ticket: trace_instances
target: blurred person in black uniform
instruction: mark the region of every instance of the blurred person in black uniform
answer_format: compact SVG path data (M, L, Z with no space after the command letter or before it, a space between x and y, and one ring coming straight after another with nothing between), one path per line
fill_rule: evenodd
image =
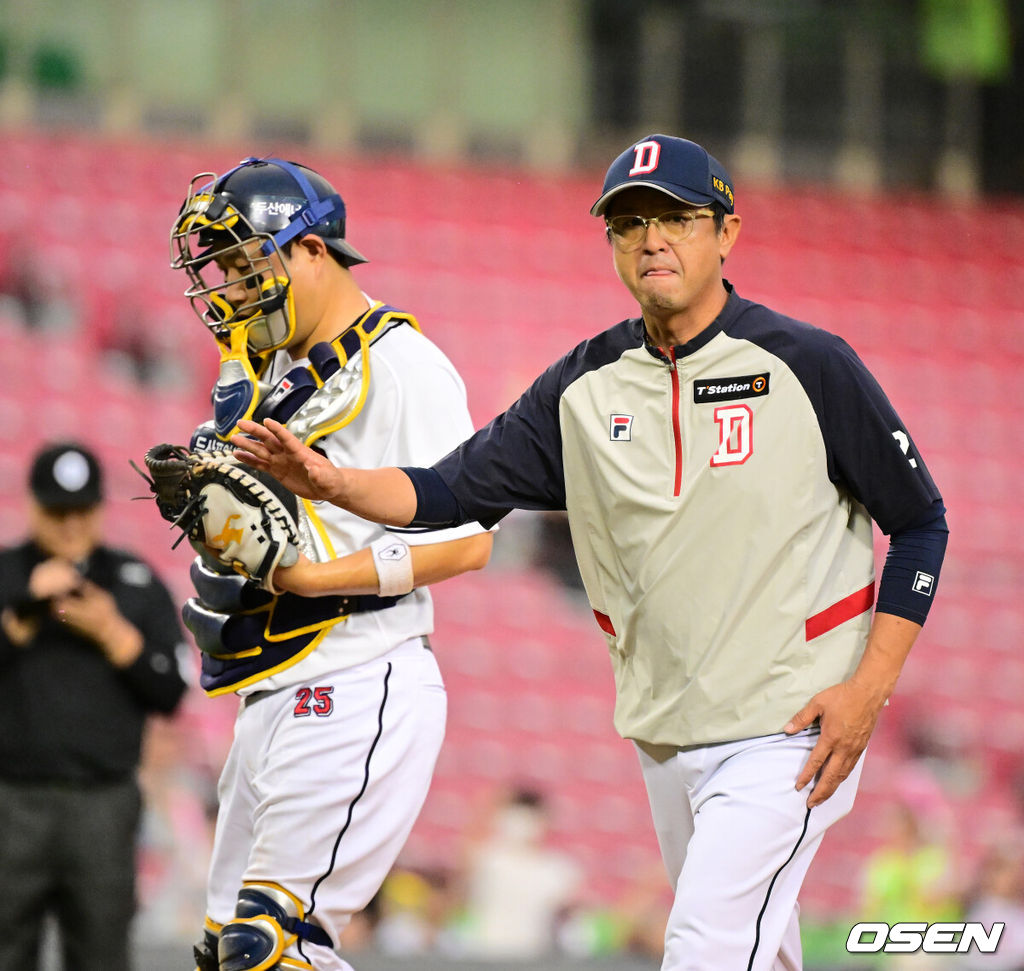
M141 801L136 775L147 714L172 714L187 689L177 662L182 629L169 592L145 563L102 542L102 472L94 455L76 443L47 446L36 455L30 471L29 536L22 544L0 550L0 897L5 917L0 942L0 968L36 971L45 917L51 914L59 925L65 971L126 971L129 967L129 928L135 909L135 848Z

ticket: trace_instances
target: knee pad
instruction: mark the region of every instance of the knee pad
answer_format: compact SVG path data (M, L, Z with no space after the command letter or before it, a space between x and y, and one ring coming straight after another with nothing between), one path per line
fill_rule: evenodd
M239 892L234 918L220 930L218 947L219 971L284 971L288 969L312 969L308 962L282 957L284 950L300 939L328 947L333 946L329 936L318 926L304 921L304 909L298 899L278 887L265 884L249 884Z

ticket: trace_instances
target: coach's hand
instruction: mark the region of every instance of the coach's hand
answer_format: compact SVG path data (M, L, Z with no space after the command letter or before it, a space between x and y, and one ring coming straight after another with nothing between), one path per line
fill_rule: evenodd
M840 783L849 776L867 745L887 695L858 682L854 678L821 691L791 719L784 729L787 734L796 734L820 719L821 734L796 782L796 790L802 790L820 774L807 801L808 809L820 804L833 795Z
M819 692L785 725L784 732L791 734L801 731L820 718L821 734L796 782L796 790L802 790L820 773L807 802L809 808L818 805L828 799L840 784L852 771L870 739L880 712L895 688L904 663L921 628L916 622L876 609L866 647L855 672L849 679Z
M312 500L330 500L338 494L341 482L341 473L326 457L305 445L283 425L267 418L263 425L245 419L238 423L242 433L229 439L235 447L233 454L240 461L270 474L295 495Z

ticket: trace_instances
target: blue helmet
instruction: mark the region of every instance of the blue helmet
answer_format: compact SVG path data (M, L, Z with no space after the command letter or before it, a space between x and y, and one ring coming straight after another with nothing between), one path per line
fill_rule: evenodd
M222 340L229 329L245 326L251 352L262 353L284 346L293 333L294 321L284 250L289 243L311 233L320 237L345 268L368 260L345 239L345 204L339 195L325 178L303 165L276 158L248 158L220 177L207 172L195 176L171 231L171 266L186 271L191 282L186 294L200 318ZM248 268L241 277L252 297L242 306L232 306L225 297L226 283L217 273L206 279L209 265L216 257L229 256L233 250L244 254ZM272 257L276 255L285 269L268 273Z

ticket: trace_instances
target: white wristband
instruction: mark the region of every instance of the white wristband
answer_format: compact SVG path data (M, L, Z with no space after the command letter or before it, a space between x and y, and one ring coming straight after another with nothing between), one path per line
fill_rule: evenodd
M379 583L379 596L400 596L411 592L414 587L414 576L410 549L403 539L392 534L385 534L371 543L370 548Z

